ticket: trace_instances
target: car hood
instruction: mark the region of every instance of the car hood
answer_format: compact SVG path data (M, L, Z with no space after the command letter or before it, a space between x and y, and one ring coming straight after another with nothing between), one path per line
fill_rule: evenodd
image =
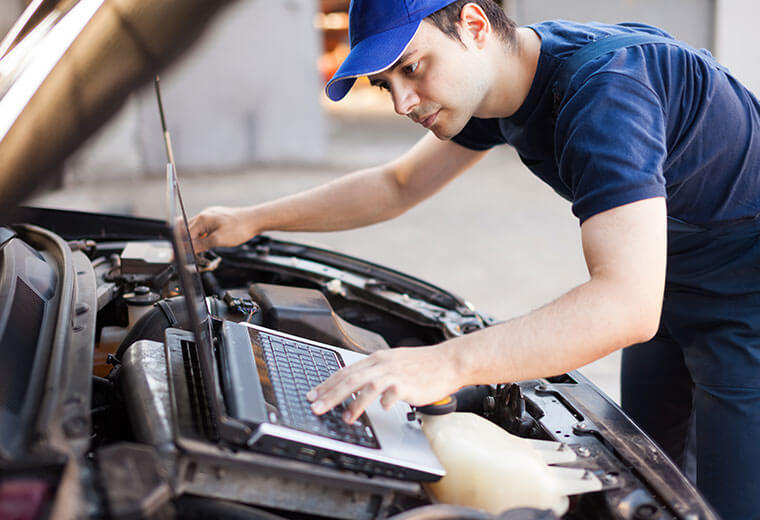
M17 204L48 176L59 174L61 162L118 110L132 91L144 84L186 50L208 24L213 15L232 0L33 0L0 45L0 208L0 212Z

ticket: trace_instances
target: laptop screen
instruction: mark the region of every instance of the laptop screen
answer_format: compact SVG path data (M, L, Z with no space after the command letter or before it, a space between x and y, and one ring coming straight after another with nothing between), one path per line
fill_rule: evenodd
M166 188L168 216L168 222L171 229L175 254L175 266L178 270L180 285L186 301L193 331L196 336L196 343L205 347L213 345L211 330L211 320L205 297L201 278L189 232L188 222L180 194L176 173L173 164L167 164L167 181Z
M252 432L247 426L227 416L222 398L221 386L216 368L211 316L206 302L199 270L190 236L188 224L181 197L174 164L170 163L167 167L166 198L168 218L167 223L171 236L180 288L184 297L194 336L196 349L207 400L210 407L219 436L224 439L239 443L245 443Z

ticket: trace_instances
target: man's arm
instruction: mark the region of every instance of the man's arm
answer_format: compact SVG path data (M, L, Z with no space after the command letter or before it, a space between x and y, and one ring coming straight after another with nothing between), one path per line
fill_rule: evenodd
M522 317L430 347L402 348L379 352L336 373L309 394L315 413L322 413L340 403L352 393L359 392L357 399L351 403L347 420L354 421L378 395L387 409L400 399L415 405L423 405L440 399L466 385L511 382L560 374L584 365L620 348L650 339L658 328L664 289L666 258L666 206L663 198L653 198L621 206L593 216L582 225L583 248L590 275L589 281L575 288L551 303Z
M450 141L441 141L429 133L401 157L384 165L355 172L313 189L259 205L243 208L210 207L190 220L191 236L198 250L204 250L212 247L236 245L264 231L330 231L356 228L387 220L399 215L439 190L460 173L480 159L486 153L467 149Z

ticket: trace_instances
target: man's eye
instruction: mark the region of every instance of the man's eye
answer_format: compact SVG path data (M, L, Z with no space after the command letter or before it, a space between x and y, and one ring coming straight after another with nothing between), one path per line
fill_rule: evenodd
M375 83L375 86L379 88L388 92L390 92L390 88L388 84L386 83Z
M415 62L410 64L403 67L403 71L407 74L413 74L418 69L419 63L420 62Z

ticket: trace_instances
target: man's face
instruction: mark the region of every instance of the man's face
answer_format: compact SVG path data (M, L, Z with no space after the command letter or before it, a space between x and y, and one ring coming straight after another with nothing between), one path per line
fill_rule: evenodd
M440 139L449 139L458 134L481 105L488 89L489 81L489 71L485 57L467 38L467 34L462 34L464 45L446 35L428 21L423 21L403 55L390 69L369 77L371 84L390 91L396 113L408 117L429 129Z

